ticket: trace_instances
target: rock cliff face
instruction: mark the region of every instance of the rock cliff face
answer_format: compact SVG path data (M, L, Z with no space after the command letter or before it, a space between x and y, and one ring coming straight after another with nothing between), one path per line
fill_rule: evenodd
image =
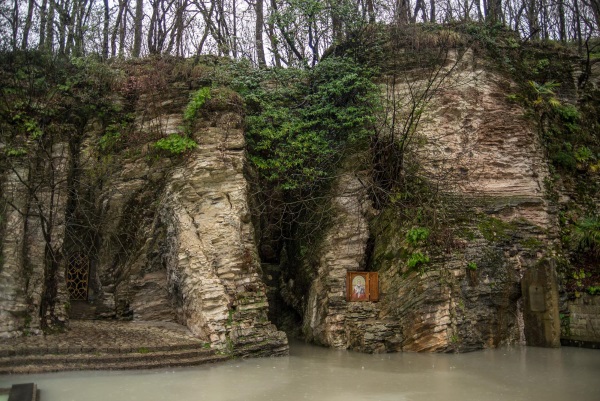
M366 190L350 172L341 176L333 202L336 206L335 224L327 232L317 272L306 306L305 331L310 339L331 346L373 352L402 350L409 351L462 351L514 343L559 346L559 329L556 270L546 259L549 255L545 244L551 244L556 234L554 216L545 198L543 179L548 175L546 162L533 125L523 117L523 110L505 100L512 83L476 64L471 53L452 60L434 84L435 90L425 106L418 133L416 156L425 167L422 174L446 193L447 226L439 228L447 233L430 233L431 237L445 235L443 244L430 244L426 261L418 268L408 268L408 260L413 250L405 235L415 220L406 221L393 204L387 206L373 219L365 208ZM349 303L345 301L345 272L354 270L378 270L380 280L380 301L376 303ZM409 99L414 91L429 85L422 78L409 76L394 89L399 99ZM544 289L538 294L528 293L533 283ZM532 309L530 297L535 296L539 304ZM367 246L369 235L374 243L374 251ZM542 276L529 277L529 270L539 272Z
M260 279L260 269L248 206L247 184L243 172L245 160L243 132L240 113L215 111L196 122L193 137L199 145L184 160L174 164L167 160L152 160L147 157L135 158L118 171L101 196L103 216L100 220L106 223L95 280L98 291L96 306L97 313L143 320L174 321L188 326L193 333L219 349L241 355L277 355L287 353L287 338L267 320L268 305L263 284ZM164 136L176 132L183 123L181 110L187 98L187 91L178 91L178 86L161 95L161 104L167 106L135 121L140 130L160 129ZM128 233L129 241L137 245L133 249L123 250L118 242L123 233ZM141 98L138 108L144 108L150 100ZM125 257L121 258L116 250L121 250Z
M243 174L244 160L244 138L239 114L230 113L219 116L216 126L202 128L197 136L199 148L191 158L172 172L159 211L159 224L166 228L164 248L167 252L164 256L170 293L180 293L181 313L180 319L197 335L222 348L229 346L238 353L279 354L287 352L287 338L267 320L268 305L264 285L260 279L260 269L248 205L247 184Z
M333 190L334 196L332 200L334 217L330 228L326 233L319 255L316 276L310 288L304 312L304 334L309 341L338 348L351 348L367 352L382 351L400 351L400 337L399 322L394 319L381 318L381 303L350 303L346 301L346 272L366 270L367 260L366 248L369 237L369 217L373 212L368 194L361 182L368 180L363 171L362 177L351 173L342 174Z
M221 351L237 355L282 355L288 352L287 339L267 318L268 307L248 206L248 188L243 172L245 163L245 144L238 105L225 110L217 105L197 118L191 130L198 147L184 156L170 158L153 150L151 141L181 131L184 111L191 91L179 82L171 82L156 90L142 91L132 99L115 98L116 103L130 102L136 117L127 135L138 139L125 150L103 151L93 138L102 137L99 124L90 124L79 149L70 157L66 151L57 169L65 176L70 175L71 208L66 211L66 188L56 187L63 191L52 206L56 217L53 229L63 233L53 236L52 246L66 251L54 281L59 284L58 305L69 306L64 275L76 255L88 271L83 299L70 301L74 317L178 322L187 326L195 335ZM40 290L44 284L43 263L37 259L44 257L42 234L35 220L25 222L17 211L7 207L5 232L12 234L3 237L2 294L0 335L14 336L39 327ZM14 193L12 202L18 205L30 202L16 177L7 175L2 190ZM69 157L78 161L69 165Z
M115 105L128 110L129 122L119 138L98 121L88 123L80 142L55 144L33 172L18 164L0 176L0 186L8 201L0 212L0 338L39 332L46 319L65 323L70 318L115 319L180 323L217 350L241 356L282 355L288 352L287 336L270 323L293 308L305 339L322 345L368 352L415 351L466 351L509 344L559 346L560 332L556 259L558 232L557 213L547 194L548 165L533 122L524 117L524 109L506 99L514 83L468 54L453 54L432 82L419 70L385 81L395 83L381 90L397 103L388 109L400 116L422 90L429 90L417 106L420 120L405 162L420 161L412 173L427 185L427 207L404 200L407 194L391 193L387 202L374 202L374 168L365 155L354 155L341 167L327 197L330 213L322 228L317 246L304 251L305 259L280 256L287 251L271 229L255 235L252 221L271 221L250 208L241 100L225 88L205 105L193 124L182 118L190 93L201 85L192 79L157 81L145 73L130 77L125 91L113 96ZM375 302L347 302L346 274L358 271L379 272L379 300ZM595 329L594 297L569 302L573 335L588 336ZM153 147L156 140L181 131L185 125L198 147L180 156L169 156ZM70 299L65 273L73 286L72 270L75 266L86 273L77 279L86 284L80 300ZM434 221L418 240L409 234L425 226ZM258 254L256 237L262 242L263 268ZM22 213L41 207L40 213ZM31 186L38 188L32 197Z
M40 334L41 320L66 322L68 318L66 308L68 297L66 293L64 270L58 267L63 261L62 250L66 227L65 220L65 211L67 203L67 180L69 160L68 144L58 143L51 146L47 154L41 156L34 169L27 165L16 165L3 177L1 189L11 204L5 206L1 217L0 243L0 337L12 337L30 334ZM53 299L44 303L42 298L51 294ZM30 195L35 186L35 196Z

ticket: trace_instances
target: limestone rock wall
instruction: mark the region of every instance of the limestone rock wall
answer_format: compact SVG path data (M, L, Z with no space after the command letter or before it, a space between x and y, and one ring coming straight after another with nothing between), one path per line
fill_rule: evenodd
M65 233L65 211L67 203L67 181L69 158L68 144L60 142L49 147L35 164L27 160L14 164L4 177L1 188L9 203L2 205L2 226L0 242L0 337L12 337L30 334L40 334L44 322L51 328L54 324L68 321L67 313L68 297L66 293L64 270L56 267L63 263L62 249ZM42 299L51 296L50 300Z
M114 95L115 108L127 110L126 122L113 123L110 135L106 125L97 120L87 125L79 143L56 145L52 160L57 182L54 186L42 184L36 199L32 199L16 174L2 174L2 192L13 194L9 201L21 209L41 206L53 216L51 248L57 250L55 278L46 278L44 240L39 219L23 217L21 211L3 205L0 276L0 337L39 333L43 290L50 281L56 283L53 316L67 323L69 310L72 318L136 320L174 322L188 326L192 333L223 352L236 355L282 355L288 352L287 337L269 322L265 287L260 278L261 271L248 204L247 182L243 172L246 159L240 105L210 105L200 113L193 124L182 119L192 89L189 84L158 74L142 66L133 73L123 91ZM66 293L65 274L70 258L80 255L89 265L87 298L71 301ZM186 124L198 146L180 157L158 152L153 146L156 140L181 131ZM20 175L29 173L25 167Z
M28 306L26 300L25 286L24 267L24 258L22 242L24 238L25 219L17 210L4 206L2 218L3 227L2 238L2 264L0 272L0 336L5 337L19 336L25 328L24 320L28 315ZM26 174L23 170L15 173L6 175L1 190L5 193L12 193L11 200L16 207L25 208L27 201L24 192L18 191L19 183L17 173Z
M380 305L376 303L346 303L346 274L350 271L360 271L366 268L366 249L369 236L368 218L372 213L371 201L362 182L369 179L362 172L362 181L358 174L346 173L341 175L333 192L332 209L335 216L330 228L326 233L319 256L318 270L310 288L304 314L304 334L309 341L338 348L351 348L367 352L384 351L398 351L398 324L392 320L380 319Z
M221 350L241 355L278 355L287 353L287 337L270 323L267 317L268 305L264 286L260 279L260 268L248 206L247 183L243 173L245 158L245 146L240 113L220 111L203 114L195 124L193 137L200 146L179 160L151 154L151 149L142 146L141 154L122 158L119 164L109 166L108 181L95 203L101 221L93 280L93 303L96 317L177 322L188 326L195 335ZM182 115L189 92L175 82L158 100L142 96L137 107L144 108L137 113L136 130L159 133L163 137L178 131L183 124Z
M165 260L171 293L176 287L182 299L182 321L198 336L221 348L232 347L234 352L245 353L278 354L287 353L287 339L283 333L278 331L267 319L268 305L264 286L260 278L260 268L248 206L247 183L243 175L244 159L244 140L240 114L228 113L219 117L215 126L201 127L196 137L200 147L183 165L175 168L170 176L160 208L160 219L167 231L165 247L168 253Z
M418 268L408 268L407 263L411 250L406 239L407 226L392 204L374 216L366 211L367 197L358 180L349 173L341 176L333 202L336 207L333 227L327 230L317 271L305 308L305 332L309 340L335 347L374 352L401 350L408 351L463 351L516 343L557 346L559 324L555 280L544 281L543 313L530 313L530 305L523 302L521 284L523 276L530 270L544 269L548 277L556 276L555 267L545 261L553 256L547 244L552 244L556 236L555 214L545 198L544 179L548 174L547 164L533 124L525 119L523 110L506 99L512 83L477 62L472 53L458 54L452 56L424 107L415 139L414 157L420 160L425 167L421 174L447 194L448 226L441 228L450 233L443 245L430 244L426 249L429 262ZM345 301L345 274L354 270L378 270L380 279L380 301L376 303L349 303ZM395 91L397 99L405 100L429 84L418 74L394 80L401 83L383 93ZM533 327L542 327L542 339L528 334ZM367 248L369 235L374 243L374 251Z
M448 337L460 347L466 342L470 348L478 342L469 340L468 327L461 331L461 318L470 322L488 321L482 335L496 338L481 343L525 342L531 345L557 346L559 341L558 301L555 296L557 289L556 279L545 281L544 314L530 313L530 304L517 304L520 295L519 284L528 271L543 269L546 277L556 277L556 266L545 261L554 257L552 248L557 236L557 220L554 209L548 201L544 183L549 173L543 150L534 124L524 117L524 110L507 100L513 84L504 77L477 63L475 56L469 52L453 60L454 70L449 79L440 86L428 108L421 132L426 141L420 156L436 169L428 175L443 182L442 187L463 199L463 208L478 217L471 219L473 241L469 237L461 244L463 261L449 262L447 266L459 281L468 262L473 262L480 268L467 274L479 277L476 285L462 286L460 293L450 297L450 303L458 306L450 316L457 326ZM533 337L528 327L540 326L540 320L544 321L543 339ZM485 286L490 285L490 289L482 288L481 277ZM472 202L472 208L464 207Z

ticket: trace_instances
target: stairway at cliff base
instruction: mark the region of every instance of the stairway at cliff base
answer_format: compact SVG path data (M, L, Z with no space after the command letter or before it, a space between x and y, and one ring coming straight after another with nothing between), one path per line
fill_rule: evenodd
M3 355L0 359L0 374L31 373L83 370L147 369L154 368L182 366L192 366L220 361L228 359L227 355L218 355L212 350L189 346L179 346L167 349L161 348L147 348L143 347L127 352L117 349L107 349L102 351L91 349L84 350L78 349L72 349L56 350L57 353L47 353L42 350L21 350L19 355Z
M0 374L32 373L83 370L144 369L183 366L192 366L226 360L229 356L216 353L209 345L191 335L185 327L170 323L160 325L135 322L72 321L71 330L58 334L8 339L0 344Z

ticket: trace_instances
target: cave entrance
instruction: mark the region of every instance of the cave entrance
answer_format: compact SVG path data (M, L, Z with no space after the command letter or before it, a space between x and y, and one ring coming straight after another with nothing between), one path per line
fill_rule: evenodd
M89 258L85 255L81 253L75 253L69 256L66 273L66 284L69 295L69 299L73 301L87 301L88 295L89 271Z

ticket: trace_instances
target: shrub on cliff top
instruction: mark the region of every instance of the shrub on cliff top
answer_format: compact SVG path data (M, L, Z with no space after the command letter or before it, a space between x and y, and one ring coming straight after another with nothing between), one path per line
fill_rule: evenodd
M347 58L332 57L322 61L310 70L280 70L258 71L252 76L239 79L237 84L246 101L248 113L246 122L250 159L262 179L283 190L303 190L328 181L347 147L362 144L370 135L377 89L370 79L371 71L363 68Z

